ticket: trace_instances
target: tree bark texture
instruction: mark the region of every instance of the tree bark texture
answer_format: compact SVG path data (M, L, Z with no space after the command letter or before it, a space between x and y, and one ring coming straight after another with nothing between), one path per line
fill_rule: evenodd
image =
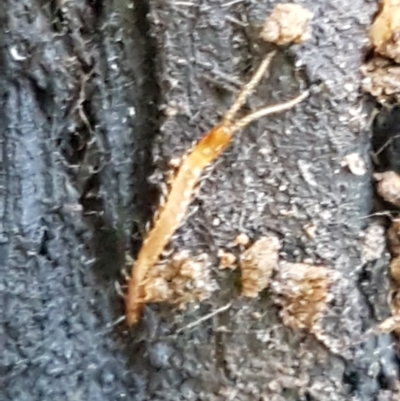
M171 244L173 249L208 253L214 262L213 274L220 288L211 298L182 312L164 304L147 306L140 325L129 330L122 324L112 325L123 313L122 301L115 288L115 282L121 282L126 254L136 255L144 229L158 203L159 188L170 159L179 156L217 122L268 49L257 36L265 18L276 3L269 0L147 0L8 0L0 2L1 31L0 64L1 113L0 142L0 311L0 399L17 401L56 400L159 400L388 401L397 399L398 361L390 335L366 336L365 331L388 316L387 255L372 263L362 264L361 251L373 198L370 174L354 176L340 165L344 155L356 152L369 161L369 108L359 91L360 79L359 69L366 50L368 29L377 4L366 0L305 0L300 3L314 13L312 41L276 53L269 75L250 104L251 108L288 99L299 93L298 76L319 87L306 102L286 113L262 119L237 135L230 147L208 172L187 220ZM237 295L237 273L217 270L217 252L242 232L254 239L271 232L279 236L283 244L282 257L289 261L321 263L341 276L332 304L323 320L324 342L306 331L292 330L284 326L269 291L250 301ZM185 331L179 329L224 305L232 301L231 308ZM303 230L310 224L317 228L315 238L308 238Z

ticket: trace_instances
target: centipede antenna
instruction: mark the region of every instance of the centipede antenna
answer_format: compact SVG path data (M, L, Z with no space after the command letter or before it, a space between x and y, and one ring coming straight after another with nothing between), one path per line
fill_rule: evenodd
M296 105L300 103L310 95L310 91L306 90L296 97L288 101L274 105L265 107L258 110L245 116L233 123L232 128L232 132L242 129L248 125L252 122L268 115L282 112L290 109Z
M252 94L259 83L264 76L276 52L272 51L265 57L256 71L248 83L244 85L242 89L231 107L225 114L223 118L223 123L229 124L234 120L237 113L242 107L245 103L248 97Z

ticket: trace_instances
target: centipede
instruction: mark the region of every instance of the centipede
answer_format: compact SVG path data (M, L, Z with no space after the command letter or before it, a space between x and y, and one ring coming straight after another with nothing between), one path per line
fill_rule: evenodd
M309 90L302 91L297 97L282 103L263 107L242 117L237 117L239 112L256 89L262 79L266 75L275 51L266 55L248 82L243 86L229 110L225 113L220 123L209 130L197 143L194 147L185 154L174 178L171 183L164 205L160 206L152 227L145 237L136 259L132 267L131 274L127 282L127 291L125 297L125 314L126 322L129 327L135 325L140 320L146 300L144 281L149 270L158 263L164 250L177 230L185 221L188 209L195 197L196 189L205 169L214 162L225 150L230 144L235 134L253 122L269 115L283 112L292 108L307 98L310 94Z

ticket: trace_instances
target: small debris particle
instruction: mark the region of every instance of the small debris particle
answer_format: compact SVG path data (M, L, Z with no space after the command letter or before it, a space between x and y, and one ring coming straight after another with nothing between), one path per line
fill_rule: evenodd
M292 43L301 43L311 38L312 33L310 23L313 17L313 13L299 5L290 3L283 3L276 6L266 20L260 35L263 40L280 45L286 45Z
M235 269L237 266L236 262L237 260L236 256L232 253L221 249L218 252L218 256L220 260L219 268L222 269Z
M213 227L217 227L221 224L221 220L217 217L212 220L212 225Z
M400 0L381 0L380 5L380 11L376 17L371 27L370 33L370 37L375 50L378 53L394 60L400 62Z
M173 304L177 304L180 308L184 308L187 303L201 301L209 297L215 288L215 284L211 278L208 257L204 254L194 257L190 256L187 251L181 251L173 256L172 259L164 263L160 263L152 268L149 272L144 283L145 302L167 302Z
M391 225L387 231L388 245L391 255L395 258L400 256L400 219L398 218L397 218L392 221Z
M385 228L378 222L371 222L363 234L361 252L361 260L363 264L377 260L381 258L384 252L386 247Z
M303 227L303 229L306 235L309 239L314 239L316 235L317 226L311 222Z
M175 117L178 113L178 109L176 104L171 104L167 106L164 111L165 115L165 116L170 117Z
M246 250L242 254L240 260L242 279L242 293L244 296L254 298L269 285L269 281L273 271L277 268L279 259L280 242L278 238L274 236L270 236L266 237L263 237L258 240Z
M173 157L169 160L168 167L171 169L177 170L181 165L182 163L182 157Z
M23 55L21 55L15 46L12 46L10 49L10 53L12 57L15 61L23 61L27 59L27 57Z
M357 176L361 176L365 175L366 171L366 166L364 161L361 156L357 153L352 153L347 155L342 159L341 166L343 167L347 167L349 171L353 174Z
M246 246L250 243L250 239L247 234L242 233L238 235L235 240L235 245L240 246Z
M329 288L332 282L332 278L329 270L325 267L302 263L298 263L280 262L277 276L272 283L272 290L277 295L276 299L276 303L281 306L280 315L285 325L294 329L307 329L313 333L315 323L321 316L327 306L328 300Z
M256 320L257 320L261 319L262 315L261 313L257 312L253 312L249 315L251 315L251 317L255 319Z
M396 103L400 102L400 66L395 64L389 60L381 57L375 57L361 67L361 72L364 77L362 81L362 87L364 91L371 94L378 102L382 104L395 102Z
M388 172L378 173L374 174L374 178L375 178L377 182L377 186L376 186L378 194L386 201L400 208L400 175L392 171L386 171Z

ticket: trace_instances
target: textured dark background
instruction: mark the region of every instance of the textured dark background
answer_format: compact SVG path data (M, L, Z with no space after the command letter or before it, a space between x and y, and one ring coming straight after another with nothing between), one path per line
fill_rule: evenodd
M271 79L263 85L251 106L286 99L299 92L297 75L319 85L312 97L294 110L257 122L241 133L208 174L188 220L171 246L209 254L215 261L217 251L242 231L254 239L270 231L280 236L284 245L281 257L287 260L321 262L342 276L333 306L324 320L326 339L323 345L311 335L284 328L268 291L255 301L240 300L235 291L236 273L213 272L221 289L200 306L179 313L167 306L149 306L140 325L128 332L124 326L112 324L124 312L114 284L121 279L126 253L134 255L140 245L141 234L157 202L158 187L148 182L160 183L169 158L178 156L215 123L228 106L234 90L245 81L266 50L258 38L259 27L275 2L252 0L128 0L9 0L0 2L0 89L1 93L0 160L0 312L0 401L51 400L269 400L273 401L350 400L396 400L397 362L389 336L366 337L362 334L377 321L388 316L386 260L364 265L361 260L362 238L372 206L370 175L354 176L341 166L342 156L356 151L368 162L368 108L359 92L359 68L367 46L367 30L377 3L364 0L298 0L314 13L312 41L278 54L273 63ZM177 335L177 329L232 300L232 309ZM308 239L303 228L312 222L317 228L315 240ZM252 318L252 312L262 313L259 320Z

